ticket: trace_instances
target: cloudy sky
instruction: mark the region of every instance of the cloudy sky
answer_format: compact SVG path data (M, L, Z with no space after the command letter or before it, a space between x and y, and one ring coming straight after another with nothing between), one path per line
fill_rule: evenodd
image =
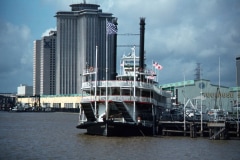
M136 0L86 0L87 3L92 3L99 4L101 9L105 12L113 13L118 19L119 34L132 33L139 33L139 17L146 17L145 47L146 53L146 64L150 66L153 60L161 64L163 68L159 73L159 80L160 84L171 83L184 80L184 74L187 81L195 78L195 70L197 62L201 64L202 72L202 78L210 80L212 84L218 84L219 78L219 58L220 60L220 77L221 85L232 87L236 86L236 67L235 58L240 55L240 0ZM33 55L33 41L39 39L51 29L56 28L56 19L54 16L57 11L70 11L69 5L73 3L82 3L82 0L0 0L0 93L13 92L17 92L17 87L21 84L32 85ZM128 36L118 35L118 45L139 45L139 36ZM130 52L130 48L124 47L118 47L118 57L120 58L122 54Z

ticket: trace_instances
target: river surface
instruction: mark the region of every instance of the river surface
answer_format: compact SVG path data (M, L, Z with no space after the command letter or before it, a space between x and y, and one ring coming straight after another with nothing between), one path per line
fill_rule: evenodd
M155 137L114 137L92 136L84 134L87 131L76 129L76 127L78 120L78 114L74 113L63 113L59 112L47 113L22 113L0 112L0 160L52 160L56 159L61 160L82 160L80 159L87 160L129 160L133 159L144 160L166 160L170 159L187 160L189 159L194 160L202 159L200 160L240 160L240 140L210 140L207 138L197 137L199 138L179 137L165 137L161 136Z

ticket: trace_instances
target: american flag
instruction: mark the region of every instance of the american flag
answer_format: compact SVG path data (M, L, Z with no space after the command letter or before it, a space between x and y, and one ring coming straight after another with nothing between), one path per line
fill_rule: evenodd
M155 68L158 64L158 63L153 61L153 65Z
M164 68L159 64L156 66L156 69L161 70Z
M150 74L155 75L155 72L151 70L150 73Z
M146 70L146 73L149 74L151 74L146 77L148 79L152 79L153 80L154 79L156 75L155 76L155 72L150 69Z
M145 78L150 79L154 79L154 76L148 76Z
M162 65L158 64L157 62L153 61L153 66L156 67L154 68L159 70L163 69Z
M155 75L155 72L150 69L149 69L147 70L146 71L147 74Z
M117 34L117 26L112 23L107 21L106 28L107 34Z

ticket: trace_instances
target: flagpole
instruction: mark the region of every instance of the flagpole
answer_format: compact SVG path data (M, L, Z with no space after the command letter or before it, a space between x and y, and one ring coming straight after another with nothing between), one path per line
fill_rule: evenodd
M122 75L122 63L120 59L120 75Z
M136 121L136 99L135 101L136 95L136 83L135 85L136 81L136 68L135 64L136 66L135 59L136 61L135 56L136 58L135 53L135 45L133 49L134 55L134 101L133 116L135 123Z
M108 38L107 27L106 29L106 98L105 102L106 108L106 120L108 120ZM107 18L106 20L106 28L107 26Z
M202 95L203 90L202 92L203 86L201 85L203 85L202 81L201 70L201 64L200 67L200 73L201 87L200 94L201 98L200 96L201 100L200 98L201 113L201 136L203 136L203 116L202 111L203 113L202 99L203 101L202 97L203 93Z
M152 59L152 61L152 72L153 70L153 65L154 63Z
M156 78L156 82L158 82L158 71L157 66L158 68L158 62L155 68Z
M152 59L152 61L152 72L153 70L153 65L154 63ZM154 78L155 78L155 77L154 76Z
M97 69L98 71L97 66L98 52L98 46L96 46L96 56L95 69L95 117L97 114L97 102L96 98L97 88Z
M186 114L186 108L185 104L186 106L185 101L185 68L184 70L184 115L183 113L184 117L184 136L186 136L186 116L185 118Z
M152 59L152 70L154 73L155 74L156 72L155 73L153 69L154 65L154 61ZM155 78L155 76L154 77L152 80L152 82Z

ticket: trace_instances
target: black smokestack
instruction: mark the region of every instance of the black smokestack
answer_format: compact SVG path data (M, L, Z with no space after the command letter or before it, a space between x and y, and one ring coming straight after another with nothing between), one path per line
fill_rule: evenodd
M141 17L140 20L140 45L139 54L140 58L139 62L139 66L141 73L144 69L144 41L145 25L145 18ZM144 80L144 77L143 78Z
M113 76L112 74L113 78L114 79L115 79L117 75L117 66L116 68L117 60L117 34L114 34L113 40L114 38L113 42L114 40L113 50L114 54L113 55L113 60L114 60L113 64L115 64L113 70ZM117 19L116 17L113 21L113 23L116 27L117 29L118 22L117 24Z

